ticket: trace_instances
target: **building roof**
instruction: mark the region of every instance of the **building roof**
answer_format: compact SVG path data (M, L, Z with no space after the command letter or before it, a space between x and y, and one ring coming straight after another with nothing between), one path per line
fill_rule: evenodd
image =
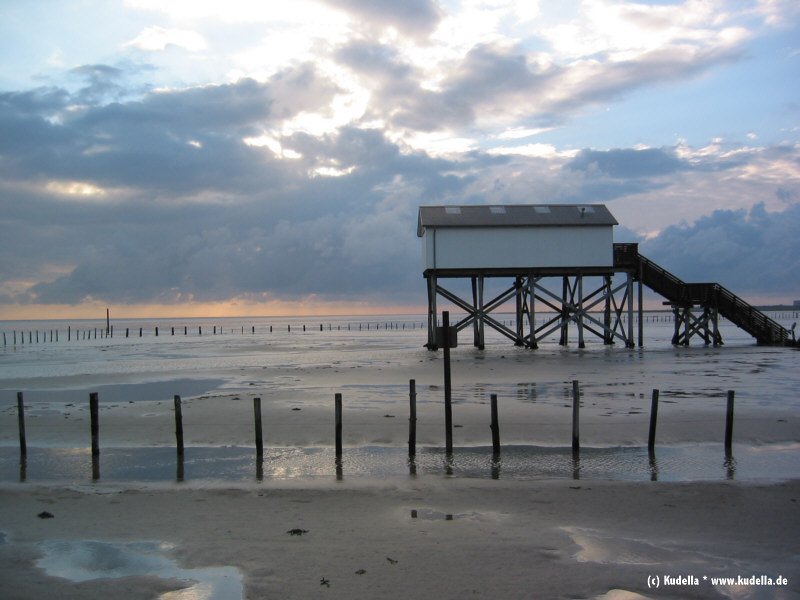
M505 227L580 226L611 226L619 224L603 204L552 204L540 205L470 205L420 206L419 211L417 235L421 237L426 228L449 227Z

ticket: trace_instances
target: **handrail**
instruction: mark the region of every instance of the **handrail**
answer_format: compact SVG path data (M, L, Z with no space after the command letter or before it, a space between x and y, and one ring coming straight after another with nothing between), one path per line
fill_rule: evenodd
M614 265L618 268L631 270L635 278L666 298L672 303L690 305L696 304L717 309L719 313L754 337L759 344L793 344L789 331L748 303L717 283L686 283L655 263L638 253L638 244L614 244Z

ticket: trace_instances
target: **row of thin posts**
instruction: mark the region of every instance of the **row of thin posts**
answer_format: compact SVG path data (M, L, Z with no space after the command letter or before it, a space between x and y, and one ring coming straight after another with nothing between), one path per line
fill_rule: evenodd
M728 459L732 456L732 447L734 416L735 394L735 390L728 390L726 401L726 419L724 441L725 454ZM648 451L652 454L655 449L655 440L657 425L659 398L659 389L653 389L652 393L650 419L648 439Z
M90 393L91 449L94 479L99 479L99 458L100 454L99 433L99 397L97 393ZM336 393L334 398L335 402L335 450L337 477L341 479L343 446L342 442L343 428L343 416L342 393ZM182 403L180 395L174 395L174 404L176 447L178 462L178 479L183 480L184 437L183 432ZM573 455L578 455L580 450L579 412L581 395L579 380L572 380L572 447ZM412 378L409 382L409 422L408 455L413 458L416 453L416 382ZM257 460L257 471L259 480L263 471L263 438L261 408L261 398L257 396L254 400L255 439ZM493 454L496 461L501 449L500 438L497 394L490 394L490 424ZM726 459L732 458L732 447L734 412L734 391L730 389L727 393L726 422L724 444ZM659 389L653 389L648 438L648 453L654 455L659 399ZM20 451L23 461L27 454L23 392L18 392L17 397ZM446 453L449 458L452 454L452 410L446 403Z
M105 330L101 328L89 328L72 330L71 326L67 326L67 341L77 340L114 338L114 326L108 326ZM28 337L27 345L40 344L40 331L19 331L13 330L11 333L3 332L3 345L26 345L25 338L26 332ZM407 325L412 329L416 329L416 322L407 323L403 322L387 322L382 325L384 330L405 330ZM373 330L377 331L381 329L381 323L371 323L358 323L358 331ZM60 337L57 329L49 329L49 342L58 342ZM125 339L136 335L136 329L125 328ZM213 335L224 333L223 326L212 326ZM167 329L156 326L153 331L155 337L159 337L161 331ZM42 330L42 343L47 343L48 330ZM138 337L144 337L144 327L138 327ZM203 326L197 326L197 332L199 336L203 336ZM351 332L355 326L351 323L347 323L346 330ZM175 336L176 329L173 325L170 329L170 335ZM184 336L188 336L189 326L184 326ZM251 326L250 330L252 334L256 334L256 326ZM287 331L292 332L292 324L287 324ZM324 323L319 325L319 331L324 331ZM332 323L328 323L328 330L333 331ZM308 331L305 323L302 327L302 331ZM341 331L342 325L338 324L336 330ZM269 325L269 332L273 333L273 326ZM245 329L243 325L240 332L244 335Z
M572 448L573 454L580 454L580 403L581 393L579 380L572 380ZM730 389L727 394L724 446L726 458L730 460L732 456L735 392ZM445 450L447 454L452 454L452 412L449 386L448 381L450 373L447 367L447 358L445 358L446 371L445 378ZM491 416L490 427L492 438L493 454L498 455L500 451L498 407L496 394L490 394L490 412ZM653 389L648 437L648 452L653 455L655 448L655 439L657 426L659 395L659 389ZM416 402L415 381L410 380L410 406L409 455L415 455L416 425ZM444 350L447 357L448 348L445 344Z

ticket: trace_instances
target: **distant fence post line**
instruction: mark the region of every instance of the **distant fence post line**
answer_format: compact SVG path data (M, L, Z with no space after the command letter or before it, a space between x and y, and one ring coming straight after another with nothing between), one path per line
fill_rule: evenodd
M27 331L3 331L3 347L44 343L60 342L59 328L46 331L33 330ZM65 326L67 342L83 340L112 339L114 335L114 325L110 323L110 317L107 313L106 321L103 327L87 327L82 330L77 327L73 333L71 325ZM390 331L412 329L417 330L417 321L407 323L384 322L383 328L378 322L373 329L370 323L358 323L358 330ZM169 328L171 336L175 337L177 327L171 326L153 325L152 332L155 337L160 337L164 329ZM330 321L326 329L323 322L319 324L320 331L341 331L345 329L342 323L337 324L335 329ZM225 333L224 326L220 325L211 326L214 335L221 335ZM135 335L136 327L125 327L125 339ZM150 327L138 327L139 333L139 339L145 337L145 330ZM264 325L264 332L272 333L274 329L273 325ZM345 325L347 331L355 330L354 323L349 322ZM203 336L203 325L197 325L197 336ZM256 325L251 325L249 331L253 334L258 333ZM295 325L304 331L308 331L307 324ZM184 325L184 336L188 336L189 327ZM242 335L247 331L243 324L239 328ZM287 332L291 333L293 325L287 324ZM425 324L420 322L420 328L424 328ZM235 328L231 328L231 333L235 332Z

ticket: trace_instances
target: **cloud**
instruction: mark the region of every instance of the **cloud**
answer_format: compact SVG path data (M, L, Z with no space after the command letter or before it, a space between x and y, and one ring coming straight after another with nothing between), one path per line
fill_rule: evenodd
M63 63L81 65L48 78L45 86L0 94L0 302L54 304L94 301L143 304L197 302L368 299L377 303L422 305L425 299L415 227L419 204L606 202L621 224L617 236L642 240L642 251L686 279L718 279L735 290L789 291L793 281L778 265L796 266L797 205L800 200L800 146L773 142L758 122L745 124L740 142L721 139L695 146L670 138L657 147L614 147L602 140L589 148L593 113L617 100L743 65L750 33L738 25L756 17L730 14L702 1L652 5L588 1L567 8L566 28L553 27L548 6L527 2L527 14L512 3L494 2L462 8L428 1L321 0L262 8L237 0L225 4L131 0L136 19L121 30L129 43L119 60L80 62L67 47ZM230 33L241 36L227 54L217 51ZM157 12L171 27L155 27L145 10ZM568 131L577 116L588 130ZM764 267L770 254L782 260Z
M392 0L323 0L330 6L343 9L357 18L361 22L366 21L382 28L392 27L411 37L425 37L429 35L435 30L443 16L443 12L439 7L437 3L430 0L406 0L399 2Z
M195 32L181 29L167 29L157 26L151 26L142 30L138 36L124 45L127 46L132 46L145 51L163 51L170 46L180 47L191 52L195 52L205 50L208 46L206 41L203 36Z
M332 300L354 294L387 300L417 297L409 292L419 283L417 244L413 226L417 202L454 191L461 181L445 174L455 165L415 153L403 153L379 131L349 127L318 137L300 132L278 138L299 158L287 161L263 147L247 146L243 137L277 125L303 107L315 107L327 85L306 68L299 68L261 83L246 79L233 84L154 92L137 101L69 110L71 96L52 92L2 95L6 133L18 132L0 139L0 153L15 160L0 163L0 200L4 217L0 230L10 244L0 255L0 293L6 301L77 304L90 299L125 303L219 301L235 297L297 299L316 294ZM337 178L308 177L319 168L352 169L350 175ZM30 222L37 222L32 235L23 231ZM15 144L17 135L31 144Z
M659 48L622 60L612 60L606 56L577 59L558 64L517 44L501 43L483 43L474 45L461 57L448 59L423 68L393 46L360 40L341 45L335 56L358 75L372 91L372 99L364 119L380 119L398 130L416 132L450 131L473 126L491 128L508 126L524 118L542 128L561 125L569 115L576 115L650 86L696 77L719 65L740 60L741 51L735 42L708 46L691 42L672 48Z
M725 261L736 254L726 240L732 230L740 231L736 244L765 261L770 254L791 261L800 187L799 148L788 146L757 149L714 144L704 148L585 149L576 153L545 152L502 156L476 149L448 160L410 149L381 129L342 125L327 133L282 132L283 123L304 111L324 110L340 88L309 65L300 64L260 82L248 78L232 83L150 92L135 100L75 106L77 96L59 88L0 94L0 233L5 241L0 254L0 295L5 302L60 304L93 300L122 303L219 302L233 298L299 300L313 295L324 300L366 299L386 303L422 304L425 300L414 221L419 204L454 203L608 202L621 224L643 235L636 216L663 213L665 226L699 211L695 225L667 228L643 244L643 250L688 280L717 277L733 289L789 289L786 274L751 265L747 273L737 274ZM470 87L481 60L500 65L515 59L483 49L451 78ZM361 53L363 72L393 64L403 85L404 64L396 54ZM739 211L729 197L752 198L751 190L772 194L762 209ZM244 142L267 131L284 152ZM87 70L124 82L118 71L92 68ZM696 256L713 238L714 246L699 263ZM699 218L710 207L727 209L703 220ZM698 189L707 192L701 205L692 200ZM343 174L339 177L319 176L327 169ZM678 243L687 253L672 251Z
M587 149L582 150L578 155L567 164L567 168L576 171L588 171L595 170L604 175L616 178L631 178L670 174L690 167L671 151L663 149L647 148L649 149L616 149L600 151Z
M789 295L798 293L797 275L800 270L800 204L796 203L779 212L768 212L762 202L747 210L718 210L690 224L669 226L656 237L640 244L640 252L687 282L718 282L738 295L768 295L785 294L787 301L792 300Z

